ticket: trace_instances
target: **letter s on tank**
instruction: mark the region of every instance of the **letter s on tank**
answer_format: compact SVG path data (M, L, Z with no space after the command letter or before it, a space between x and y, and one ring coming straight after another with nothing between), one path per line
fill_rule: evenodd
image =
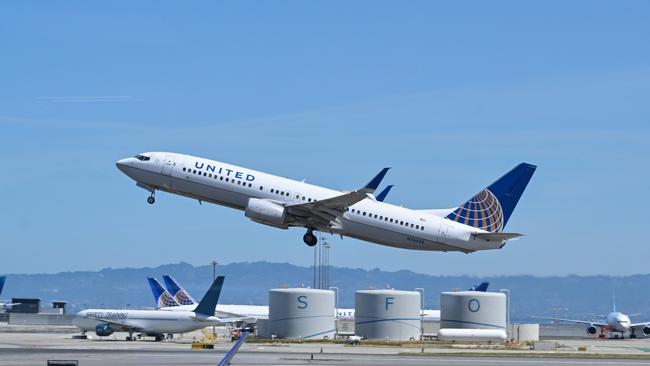
M302 304L297 306L298 309L306 309L308 306L307 300L307 296L303 295L297 297L297 300L300 304Z

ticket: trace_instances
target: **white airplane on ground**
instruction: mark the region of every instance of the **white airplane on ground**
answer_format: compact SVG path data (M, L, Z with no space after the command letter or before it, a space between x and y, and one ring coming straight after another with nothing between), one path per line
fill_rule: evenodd
M170 276L165 275L163 278L167 289L163 288L161 284L154 278L147 277L158 310L169 311L187 311L197 306L196 300ZM225 305L217 304L214 315L222 317L236 317L237 321L255 322L258 319L268 319L268 307L255 305Z
M20 303L11 303L8 301L0 300L0 310L4 310L10 308L15 305L20 305ZM0 294L1 296L6 280L6 276L0 276Z
M637 338L636 330L639 329L645 337L650 335L650 322L631 323L630 316L616 310L615 300L613 302L613 310L606 316L597 316L600 318L604 319L604 322L599 322L558 318L547 318L556 321L574 323L587 325L586 331L588 335L594 335L598 333L598 338L604 338L607 331L613 336L616 334L620 334L620 338L624 338L626 333L630 331L630 338Z
M210 326L234 322L242 319L227 319L214 316L215 310L224 280L224 276L218 276L197 306L183 311L136 310L90 309L79 312L73 319L73 324L84 332L93 330L99 336L108 336L117 331L129 332L128 340L134 340L133 333L138 332L155 337L158 341L164 339L165 334L183 333L200 329Z
M302 240L308 245L313 247L318 241L313 231L328 232L393 247L418 250L470 252L502 248L508 240L516 238L523 234L502 232L536 167L525 163L520 164L494 183L458 207L432 210L415 210L380 202L373 194L389 168L385 168L363 187L351 192L343 192L256 171L220 162L182 154L162 152L151 152L120 160L116 164L119 170L134 180L138 186L150 192L148 203L154 204L156 189L241 210L253 221L278 228L301 227L308 229Z

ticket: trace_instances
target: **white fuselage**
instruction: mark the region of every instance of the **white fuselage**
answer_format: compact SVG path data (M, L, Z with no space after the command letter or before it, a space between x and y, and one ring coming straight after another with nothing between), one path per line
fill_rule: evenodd
M292 205L322 200L340 195L342 192L306 183L216 161L176 153L154 152L145 154L150 160L144 161L134 158L126 158L117 162L118 168L144 188L164 191L245 211L250 198L264 199L282 206ZM351 237L388 246L417 250L473 252L478 250L497 249L503 246L503 241L488 241L477 238L471 234L483 231L428 212L410 209L377 201L371 197L355 204L349 208L335 225L328 227L314 227L318 230ZM305 225L288 223L285 227Z
M183 333L205 328L209 326L222 324L220 320L213 316L206 316L195 313L191 311L179 311L171 312L155 310L123 310L101 309L89 309L78 312L73 319L73 325L85 331L95 331L97 325L107 323L116 331L129 331L129 328L138 329L135 331L156 334ZM128 324L128 326L121 326L117 324Z
M608 314L606 319L608 327L608 330L617 331L623 333L627 332L630 328L631 322L629 316L620 312L612 312Z

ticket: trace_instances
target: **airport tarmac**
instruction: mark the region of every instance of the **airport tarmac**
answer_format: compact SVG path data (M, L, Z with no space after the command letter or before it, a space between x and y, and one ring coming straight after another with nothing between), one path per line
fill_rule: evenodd
M650 339L626 340L595 340L561 340L562 348L556 352L535 352L516 350L464 348L432 344L425 347L422 355L422 347L356 346L327 343L323 344L313 343L292 344L246 343L233 361L233 365L439 365L586 365L590 364L611 365L650 365ZM71 335L78 334L71 329L65 332L59 328L55 333L47 329L19 328L0 325L0 365L46 365L47 360L60 360L65 359L78 360L81 366L136 365L215 365L231 346L230 342L218 342L213 350L190 350L191 337L166 342L141 341L129 342L123 341L123 334L102 339L73 339ZM578 347L587 346L587 351L579 352ZM642 357L638 359L621 357Z

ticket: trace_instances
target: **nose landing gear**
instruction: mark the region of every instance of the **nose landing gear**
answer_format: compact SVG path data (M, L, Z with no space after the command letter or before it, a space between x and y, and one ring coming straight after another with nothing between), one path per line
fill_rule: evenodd
M147 197L147 202L150 204L154 204L155 202L155 192L154 190L148 198Z
M308 246L312 247L316 245L318 240L317 241L317 237L313 234L313 229L308 229L307 233L303 236L303 240Z

